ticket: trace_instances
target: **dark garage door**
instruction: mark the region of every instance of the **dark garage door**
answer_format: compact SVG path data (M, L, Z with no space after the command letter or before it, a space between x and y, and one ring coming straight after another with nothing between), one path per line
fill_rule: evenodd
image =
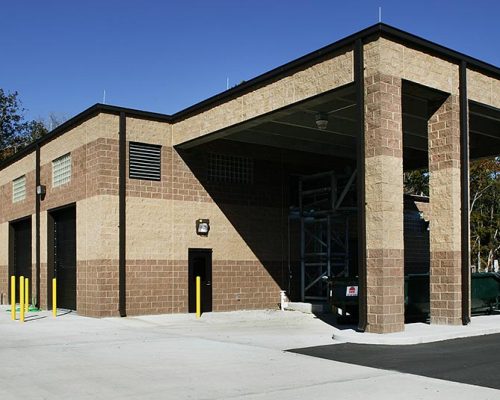
M19 277L22 276L29 278L30 282L29 295L28 294L29 301L31 301L32 271L32 233L31 218L30 218L10 224L11 246L10 270L9 276L16 275L16 301L19 302Z
M76 310L76 222L76 211L75 207L70 207L50 213L52 221L52 246L53 273L57 280L57 307L67 309Z

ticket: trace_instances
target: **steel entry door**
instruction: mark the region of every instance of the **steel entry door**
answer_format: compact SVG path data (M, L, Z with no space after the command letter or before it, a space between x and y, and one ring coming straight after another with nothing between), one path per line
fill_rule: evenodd
M11 224L12 245L11 249L12 253L12 264L9 276L16 275L16 301L19 302L19 277L22 276L29 279L29 291L28 298L31 303L32 271L32 229L31 218L16 222Z
M196 276L200 276L201 280L201 312L212 312L212 249L189 249L189 266L188 281L189 297L189 312L191 313L196 312Z
M76 235L76 211L75 207L70 207L52 213L53 221L53 227L54 275L57 279L57 307L72 310L76 310Z

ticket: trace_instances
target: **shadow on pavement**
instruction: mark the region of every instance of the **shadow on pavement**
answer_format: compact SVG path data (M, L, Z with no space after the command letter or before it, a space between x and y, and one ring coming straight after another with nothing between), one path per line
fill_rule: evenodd
M500 379L498 375L500 368L500 334L489 335L414 345L377 345L355 344L348 343L287 350L296 353L336 361L381 369L392 370L417 375L497 389L500 389Z
M332 313L314 313L315 318L316 318L339 330L346 330L348 329L357 330L357 324L355 320L345 318Z

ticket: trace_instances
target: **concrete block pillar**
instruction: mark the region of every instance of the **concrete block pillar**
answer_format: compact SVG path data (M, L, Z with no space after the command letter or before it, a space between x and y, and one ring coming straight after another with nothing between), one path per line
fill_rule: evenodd
M365 77L365 190L367 278L367 332L390 333L404 330L404 255L403 232L403 183L402 138L401 89L401 79L376 72L374 75Z
M437 109L428 121L429 159L429 169L430 175L429 182L431 215L430 226L430 305L431 323L457 325L462 324L461 315L461 205L460 158L460 135L459 102L458 96L450 95Z

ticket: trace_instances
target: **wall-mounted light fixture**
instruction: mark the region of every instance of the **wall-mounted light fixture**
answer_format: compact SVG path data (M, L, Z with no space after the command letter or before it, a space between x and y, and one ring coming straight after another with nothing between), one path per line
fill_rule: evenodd
M46 193L46 186L44 185L40 185L36 186L36 194L39 196L44 196Z
M201 236L208 236L209 230L210 230L210 226L209 219L199 219L197 220L196 221L196 233Z
M328 114L323 112L317 112L315 120L317 128L321 130L325 130L327 128L328 122Z

